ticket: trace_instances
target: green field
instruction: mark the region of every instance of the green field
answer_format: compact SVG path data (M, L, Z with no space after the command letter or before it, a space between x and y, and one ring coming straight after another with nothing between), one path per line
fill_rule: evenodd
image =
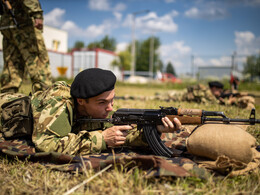
M141 194L260 194L260 171L255 172L248 175L233 177L234 178L210 176L207 180L199 179L194 177L184 178L172 178L168 177L156 178L145 178L145 172L137 168L128 170L127 168L123 167L107 171L92 180L76 190L73 194ZM11 160L1 156L0 171L0 194L63 194L75 186L81 183L95 174L92 170L86 170L83 174L75 173L69 173L51 170L40 164L27 161ZM226 106L207 104L209 105L183 102L169 102L150 100L152 101L120 100L116 100L114 104L114 110L121 108L159 108L159 106L169 106L187 108L198 108L206 110L224 111L228 117L237 118L248 118L250 110L242 110L233 106L224 107ZM162 84L131 85L122 83L118 83L116 87L116 93L118 96L129 95L140 95L151 96L158 92L165 92L169 90L181 90L191 83L184 83L180 85ZM252 84L242 83L240 87L241 91L249 90L251 93L260 94L260 84ZM259 134L260 125L251 126L248 131L256 138L259 144L260 138L260 132ZM28 95L30 91L30 84L24 84L19 91ZM260 118L260 102L257 98L256 112L257 118Z

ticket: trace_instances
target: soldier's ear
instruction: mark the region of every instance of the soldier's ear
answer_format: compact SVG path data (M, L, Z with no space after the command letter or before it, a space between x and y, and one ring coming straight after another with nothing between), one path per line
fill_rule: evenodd
M77 102L79 105L83 105L85 100L80 98L77 98Z

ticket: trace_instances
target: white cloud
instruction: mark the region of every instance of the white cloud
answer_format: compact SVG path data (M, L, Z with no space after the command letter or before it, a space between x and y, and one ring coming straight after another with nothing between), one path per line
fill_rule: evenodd
M226 10L224 8L216 6L205 6L205 7L198 9L200 8L194 7L190 8L189 10L185 11L184 15L189 18L200 19L205 19L209 20L222 19L226 17L228 15Z
M89 26L85 29L83 29L77 26L74 22L70 21L66 21L62 27L60 28L64 30L65 30L70 34L73 36L89 38L95 38L101 35L107 34L110 30L110 27L105 24L97 25L91 25Z
M111 10L115 11L122 11L126 9L126 5L123 3L119 3L115 5L114 9Z
M208 65L219 66L230 66L231 64L231 56L223 56L217 59L217 58L210 59Z
M72 33L78 36L79 35L83 34L83 30L76 25L73 21L67 21L62 25L61 29L65 30L69 33L71 34Z
M79 26L72 21L68 20L69 21L64 21L65 10L59 8L55 8L50 12L45 15L44 16L45 20L45 24L65 30L68 32L70 37L87 38L95 38L102 35L107 34L114 28L117 28L121 20L122 16L122 14L118 12L114 12L113 14L115 18L114 18L110 20L106 20L102 23L98 25L93 24L85 28L85 29Z
M162 45L160 48L160 52L162 57L171 56L178 57L188 55L191 53L191 48L188 46L184 45L184 42L182 41L177 41L175 42L174 42L170 44L166 45Z
M198 17L199 13L199 12L198 8L194 7L186 11L185 12L185 16L192 18L194 17Z
M207 66L208 64L208 62L207 62L203 59L199 57L195 57L194 60L194 64L198 66Z
M113 14L115 17L117 21L121 21L122 17L122 14L118 12L114 12Z
M120 42L122 43L118 43L116 47L116 51L117 53L123 51L125 51L127 48L129 44L130 43L124 42Z
M135 23L135 27L138 31L139 28L143 33L149 33L158 31L159 32L177 32L178 28L178 25L174 22L173 17L178 15L178 12L173 10L173 11L160 17L154 12L150 12L147 14L143 16L137 17L136 15ZM123 26L130 27L132 27L133 19L133 17L130 13L126 18L123 24Z
M252 32L248 31L240 32L236 31L235 34L235 43L237 48L237 52L240 54L245 55L250 55L255 54L259 52L260 52L260 37L256 37Z
M172 15L170 16L175 17L179 15L179 12L175 10L171 10L173 11L168 15Z
M89 8L93 10L106 11L110 10L110 6L108 0L90 0L89 3Z
M122 11L126 9L126 5L123 3L119 3L114 6L112 6L110 5L110 1L108 0L89 0L89 4L88 4L90 9L92 10L105 11Z
M44 23L47 25L55 27L59 27L64 23L63 19L62 19L65 14L65 10L64 9L56 8L54 9L50 12L45 15L44 16Z
M86 36L89 37L97 37L103 34L104 34L108 33L105 31L107 30L106 25L102 24L103 25L91 25L85 30L86 32Z
M170 44L161 45L161 46L159 49L160 55L165 65L169 62L173 62L172 63L176 69L175 70L182 73L191 71L190 70L190 59L192 48L186 45L185 45L183 41L175 41L177 42L173 42Z

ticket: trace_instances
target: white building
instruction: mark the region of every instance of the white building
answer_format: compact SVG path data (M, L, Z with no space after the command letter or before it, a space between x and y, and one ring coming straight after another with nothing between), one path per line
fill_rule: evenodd
M118 57L114 52L102 49L96 48L97 49L89 50L85 49L79 50L74 50L72 53L73 58L72 63L72 77L79 73L82 70L89 68L100 68L110 70L116 75L117 79L122 80L122 74L118 67L116 67L111 64L113 60L118 60Z
M47 50L52 51L58 52L62 52L66 53L68 50L68 34L66 31L55 28L48 26L45 25L44 28L43 32L43 36ZM2 50L2 35L0 32L0 50Z
M72 78L80 71L87 68L93 68L93 67L112 70L119 80L123 79L121 73L118 67L112 67L111 62L115 59L119 57L113 52L102 49L86 50L76 50L71 53L67 53L68 49L68 34L66 31L45 25L44 28L43 35L46 47L47 48L50 60L50 64L52 75L55 78L61 76L60 72L62 69L66 69L66 74L62 75L68 78ZM2 35L0 32L0 72L3 67L2 39Z
M43 35L46 47L49 50L58 52L62 52L66 53L68 50L68 32L55 28L48 26L45 25L44 28Z
M226 79L230 77L230 74L232 70L232 67L230 66L199 66L198 69L198 77L200 80L203 79Z

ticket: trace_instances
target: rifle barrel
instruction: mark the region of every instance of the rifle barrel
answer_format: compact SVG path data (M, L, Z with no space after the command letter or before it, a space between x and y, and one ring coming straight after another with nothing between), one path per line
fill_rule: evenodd
M203 118L204 123L205 122L209 121L214 122L214 121L218 122L231 123L235 122L242 123L247 123L251 124L260 123L260 119L240 119L224 118L205 118L207 117Z

